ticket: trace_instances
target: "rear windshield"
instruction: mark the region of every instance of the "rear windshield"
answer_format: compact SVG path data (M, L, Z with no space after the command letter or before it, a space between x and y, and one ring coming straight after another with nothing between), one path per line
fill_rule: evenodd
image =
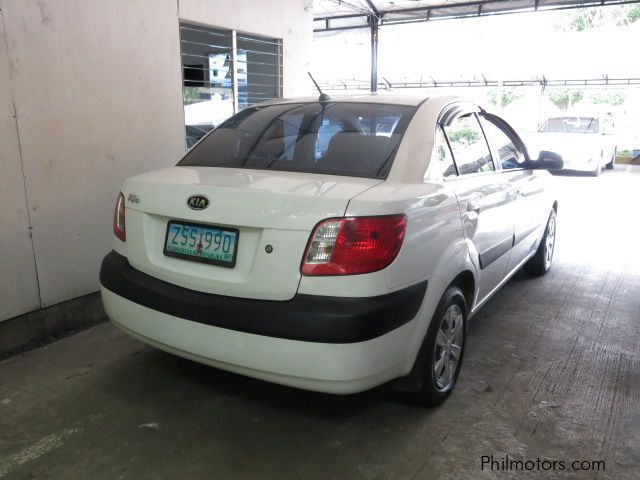
M285 104L248 108L224 122L187 153L179 165L189 166L228 167L327 174L386 179L399 143L416 108L407 106L344 102L346 103L325 103Z
M591 117L558 117L556 118L551 118L545 122L539 131L542 132L565 133L597 133L599 128L599 122L597 118Z

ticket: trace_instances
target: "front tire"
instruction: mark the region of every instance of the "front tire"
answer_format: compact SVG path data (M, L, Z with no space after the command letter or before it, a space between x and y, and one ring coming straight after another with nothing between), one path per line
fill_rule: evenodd
M544 233L537 250L533 257L525 264L525 269L531 274L535 276L541 276L547 273L550 269L552 264L553 256L555 249L556 232L557 216L555 210L552 209L550 214L548 220Z
M414 367L418 369L418 373L420 380L420 386L413 399L421 405L433 407L442 404L450 395L456 383L463 359L466 340L467 320L467 307L464 295L458 287L449 287L443 295L435 311Z
M589 175L595 177L596 177L600 176L602 168L602 152L601 155L597 163L596 169L593 171L589 172Z
M606 169L612 170L613 169L614 169L617 156L617 148L615 148L610 162L606 165Z

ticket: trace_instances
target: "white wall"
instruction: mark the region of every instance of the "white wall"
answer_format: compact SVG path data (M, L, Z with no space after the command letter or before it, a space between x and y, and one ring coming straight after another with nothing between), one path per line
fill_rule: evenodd
M27 2L23 0L0 0L7 41L0 35L0 163L0 202L11 209L0 208L0 321L41 306L47 306L98 290L99 262L112 246L111 217L116 195L123 179L146 170L175 164L184 151L184 114L182 102L179 20L283 38L284 95L289 96L306 92L305 72L312 40L311 0L234 1L218 0L76 0ZM33 236L33 251L29 239L27 204ZM17 110L17 130L12 107Z
M29 232L28 210L22 172L10 77L10 69L3 25L0 21L0 200L3 204L0 208L0 319L7 318L38 308L39 300L32 243Z
M283 39L283 96L309 95L309 80L307 74L313 39L312 0L272 0L266 1L252 0L179 0L180 18L188 21L237 30L244 33L251 33Z

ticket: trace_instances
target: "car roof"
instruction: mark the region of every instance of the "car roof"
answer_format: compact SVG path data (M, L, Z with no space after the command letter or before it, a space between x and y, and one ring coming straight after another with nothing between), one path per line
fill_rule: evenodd
M328 101L332 103L360 103L383 104L414 106L416 107L431 99L430 97L422 96L395 95L384 93L366 93L368 94L348 95L329 95L330 99ZM276 99L261 103L260 105L287 104L304 103L319 102L319 95L292 98ZM453 99L456 97L449 97Z

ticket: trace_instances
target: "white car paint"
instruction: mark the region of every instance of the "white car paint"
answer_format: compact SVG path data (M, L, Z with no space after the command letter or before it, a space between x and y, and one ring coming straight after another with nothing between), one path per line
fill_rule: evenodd
M205 325L145 307L102 287L103 302L109 318L127 333L161 349L197 361L242 374L295 387L338 394L358 392L406 375L411 371L435 309L444 291L461 272L469 272L474 280L469 316L473 315L536 251L555 200L546 186L548 172L528 169L501 170L497 161L496 170L444 179L435 158L435 128L445 112L461 108L477 111L477 106L453 97L425 99L406 97L368 95L333 99L338 102L410 105L418 107L398 148L386 180L238 168L174 167L144 174L126 181L122 189L125 199L134 198L126 203L126 241L115 240L114 248L136 270L173 285L200 292L237 298L284 302L298 295L353 298L381 296L427 280L427 288L416 317L387 333L362 342L342 343L312 342L278 338ZM407 230L399 254L387 268L367 274L339 276L301 276L300 265L312 230L318 222L326 218L370 216L400 213L407 216ZM163 244L169 218L236 228L240 231L238 264L232 269L163 256ZM482 270L479 253L504 240L510 242L519 234L523 239ZM211 207L197 212L188 208L184 199L193 194L203 194L212 200ZM289 103L316 102L316 97L288 100ZM264 245L273 245L273 253L265 254Z
M535 155L541 151L550 151L560 154L563 158L565 170L587 172L598 174L602 168L608 165L612 167L615 163L615 159L617 147L615 135L613 133L613 122L610 115L586 114L588 115L565 115L561 117L551 117L544 122L539 132L534 135L531 142L532 149L531 153ZM564 117L586 119L593 119L597 127L593 132L584 133L545 131L545 127L548 122Z
M295 295L300 279L300 262L311 231L318 221L326 218L342 216L349 199L379 183L379 180L345 178L286 172L266 172L244 169L226 169L202 167L173 167L134 177L126 181L122 189L126 199L132 192L140 198L140 204L127 204L127 230L132 232L127 241L116 244L115 250L124 255L135 268L152 276L183 287L203 292L239 297L270 300L288 300ZM238 228L242 239L239 246L238 263L234 269L219 268L164 256L161 249L156 248L159 240L164 240L167 218L186 219L196 222ZM187 206L184 199L195 193L204 194L213 200L213 207L195 212ZM272 255L259 255L258 243L277 245Z

